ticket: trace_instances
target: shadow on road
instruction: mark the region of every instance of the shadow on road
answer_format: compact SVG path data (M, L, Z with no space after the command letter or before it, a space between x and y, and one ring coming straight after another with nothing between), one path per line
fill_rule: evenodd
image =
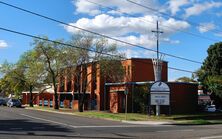
M19 120L0 120L0 131L18 131L16 132L22 131L20 132L27 131L25 132L34 131L48 131L65 132L72 132L67 128L65 128L58 125L51 125L47 123L43 123L37 122L39 123L31 122L27 120L17 119Z
M95 138L114 139L129 138L133 138L135 137L128 136L124 136L116 134L112 134L117 137L106 136L106 135L101 136L97 134L93 135L95 134L88 135L83 133L81 134L76 131L73 129L71 129L57 125L49 124L50 123L32 122L31 122L27 120L19 119L17 120L0 120L0 136L8 136L12 137L12 136L16 138L17 137L40 138L44 137L51 138L59 137L58 138Z
M42 138L47 137L47 139L53 138L54 139L56 137L57 139L64 138L71 138L86 139L135 139L135 137L117 137L103 136L99 137L101 136L91 135L92 136L81 135L69 135L63 134L65 135L59 134L61 135L49 134L31 134L29 133L25 135L23 134L14 133L16 134L6 133L0 133L1 137L3 135L8 135L21 136L30 138L31 137Z

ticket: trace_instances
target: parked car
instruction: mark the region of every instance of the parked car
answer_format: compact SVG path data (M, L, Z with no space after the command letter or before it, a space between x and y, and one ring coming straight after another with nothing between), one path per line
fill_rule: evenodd
M216 106L214 105L208 105L205 107L205 111L210 112L216 112Z
M4 98L0 98L0 106L6 106L6 100Z
M7 106L10 107L21 107L22 105L19 99L9 99L7 103Z

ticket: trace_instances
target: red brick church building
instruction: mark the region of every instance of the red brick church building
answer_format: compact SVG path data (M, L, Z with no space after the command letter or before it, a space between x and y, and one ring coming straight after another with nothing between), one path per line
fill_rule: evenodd
M114 113L123 112L125 111L125 92L127 89L128 95L128 99L127 108L128 112L135 112L136 110L135 106L134 99L137 95L135 88L137 87L149 85L155 82L154 76L152 59L133 58L121 61L122 66L125 71L125 75L122 81L105 81L100 70L95 67L100 65L87 64L87 71L83 74L92 73L87 76L86 100L84 103L84 110L108 110ZM198 93L197 84L191 83L168 82L168 63L164 61L162 67L162 81L168 84L170 88L170 106L166 109L170 109L170 113L193 113L197 110L198 100ZM78 110L78 97L77 88L75 84L76 79L69 80L67 76L60 79L58 85L58 90L59 100L61 107L65 107L70 108L74 110ZM36 100L34 103L38 105L52 106L54 97L53 96L53 92L47 91L39 95L35 94L34 96L37 95ZM29 93L25 92L23 94L23 104L28 104Z

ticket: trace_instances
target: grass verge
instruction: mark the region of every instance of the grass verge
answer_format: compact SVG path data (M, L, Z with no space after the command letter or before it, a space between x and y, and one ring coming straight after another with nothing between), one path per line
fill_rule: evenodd
M169 121L177 125L199 125L218 124L222 124L222 113L207 113L191 115L173 115L169 116L163 115L158 116L158 117L153 115L151 116L145 115L147 114L132 113L128 113L127 115L124 113L113 113L101 111L91 111L77 112L69 109L65 109L61 108L58 110L52 109L54 108L42 107L37 106L32 108L28 107L26 108L37 110L39 110L51 112L59 112L76 115L85 117L94 118L98 118L114 120L119 121L125 120L132 121Z

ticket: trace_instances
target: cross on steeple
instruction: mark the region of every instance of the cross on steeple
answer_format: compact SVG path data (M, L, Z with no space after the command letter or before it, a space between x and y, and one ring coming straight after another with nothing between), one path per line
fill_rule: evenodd
M159 27L158 23L159 24L157 19L157 23L156 30L152 30L152 32L156 34L157 48L157 58L159 61L159 35L163 33L164 32L159 30Z

